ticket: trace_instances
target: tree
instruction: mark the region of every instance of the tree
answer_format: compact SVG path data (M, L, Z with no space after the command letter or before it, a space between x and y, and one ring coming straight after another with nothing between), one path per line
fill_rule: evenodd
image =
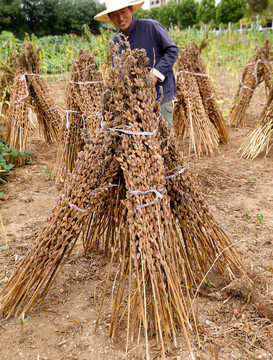
M24 33L27 29L25 22L24 15L23 11L20 5L21 5L21 1L19 0L0 0L0 32L4 31L8 31L13 32L17 37L21 33L25 34Z
M198 22L197 15L197 13L199 5L195 0L182 0L182 2L177 4L176 12L178 25L181 28L185 28L189 26L192 26Z
M177 24L177 14L176 16L177 3L173 1L171 1L166 5L162 5L158 14L158 21L164 26L168 29L171 26L173 26Z
M228 24L229 22L234 23L238 22L242 17L243 19L246 9L246 0L221 0L221 2L217 5L216 10L216 19L218 23Z
M268 19L273 19L273 0L269 0L269 3L267 8L266 9L265 11L264 9L263 15Z
M256 14L260 14L261 13L265 10L266 10L269 4L269 1L267 0L247 0L247 2L250 8L256 17Z
M147 19L151 18L151 14L149 13L152 13L148 10L141 9L135 13L134 16L136 18L142 18Z
M197 12L197 16L199 20L203 22L204 24L208 24L211 20L215 20L216 14L215 0L202 0Z
M11 31L19 37L24 37L25 32L30 34L34 33L36 36L55 35L61 35L67 33L73 33L81 36L83 24L87 24L93 33L99 33L100 23L94 20L94 15L102 10L103 5L99 4L94 0L7 0L0 0L0 31Z

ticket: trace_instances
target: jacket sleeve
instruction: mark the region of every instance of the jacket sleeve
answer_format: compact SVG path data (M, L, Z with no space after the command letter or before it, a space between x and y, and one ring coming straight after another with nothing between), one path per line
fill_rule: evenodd
M170 71L171 71L176 60L178 55L179 49L178 47L171 38L168 33L164 26L156 22L154 25L154 29L153 33L156 45L158 48L160 54L160 58L158 62L156 61L155 69L165 76Z

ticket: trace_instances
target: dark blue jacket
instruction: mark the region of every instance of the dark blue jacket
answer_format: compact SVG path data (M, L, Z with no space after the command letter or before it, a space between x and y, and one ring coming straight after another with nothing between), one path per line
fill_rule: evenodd
M177 58L179 49L169 35L165 27L156 21L149 19L138 19L134 18L129 29L129 41L131 49L142 48L146 50L148 58L150 59L149 68L150 69L154 68L162 74L163 74L165 78L162 82L158 81L156 85L157 95L157 99L159 99L161 95L159 91L161 85L163 88L163 98L162 103L166 102L172 99L176 92L175 75L174 77L173 66ZM115 43L118 42L117 34L123 33L119 30L112 39ZM120 51L126 48L120 45ZM155 59L153 58L155 53Z

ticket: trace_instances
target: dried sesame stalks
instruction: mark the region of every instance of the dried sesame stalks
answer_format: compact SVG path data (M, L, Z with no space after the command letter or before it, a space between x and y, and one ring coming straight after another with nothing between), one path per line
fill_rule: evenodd
M216 101L216 92L209 78L204 64L200 56L200 49L193 43L185 44L185 49L181 50L177 62L177 98L174 109L174 129L178 138L183 139L187 134L189 138L189 152L193 152L199 156L204 152L207 154L212 153L218 146L219 141L225 143L229 141L230 137L226 123Z
M80 50L77 60L74 61L69 81L66 88L66 97L65 101L67 110L64 113L64 120L62 123L59 146L57 152L57 160L54 168L53 175L57 182L64 180L68 173L73 170L79 151L83 150L85 141L82 136L83 130L92 139L95 135L95 131L99 128L102 118L101 100L102 92L102 76L92 53Z
M237 152L243 158L247 158L254 159L264 151L266 152L266 156L272 145L271 142L273 134L273 86L268 96L268 99L261 116L254 126L252 130L247 134Z
M40 49L35 50L32 44L28 42L26 49L23 45L19 54L15 56L14 63L15 74L14 81L13 91L11 103L8 129L7 134L7 141L9 145L14 147L20 151L24 151L27 146L28 133L31 127L31 122L28 115L29 110L32 105L38 118L38 122L42 129L45 141L49 143L56 140L61 117L60 109L55 106L55 103L49 92L47 85L41 74L39 66L39 55Z
M189 153L195 152L194 153L199 156L205 152L207 154L212 154L218 146L219 140L219 136L217 130L209 118L204 108L197 81L194 75L181 73L177 76L177 102L175 102L174 113L174 130L178 137L182 140L185 136L189 136Z
M218 266L224 273L228 265L230 269L240 266L237 254L228 238L216 223L204 202L189 170L181 170L182 163L175 140L160 114L154 86L146 67L149 62L143 49L123 52L119 56L117 47L112 44L114 66L109 74L103 95L103 125L92 142L80 153L74 169L64 184L64 194L28 254L1 293L0 307L1 313L9 316L15 311L28 312L34 305L35 301L43 299L71 252L81 233L85 252L103 249L110 259L108 276L102 301L111 275L113 262L117 260L119 264L113 288L114 301L109 329L111 338L115 338L118 326L127 326L126 351L130 345L130 339L142 331L146 344L146 357L149 358L149 338L155 334L162 349L162 359L165 359L165 348L175 344L177 332L182 328L192 360L194 356L188 334L196 327L194 313L190 305L191 291L200 281L205 272L219 256ZM193 319L194 326L189 322Z
M269 39L267 39L262 47L258 48L256 53L249 61L246 65L244 69L240 83L234 100L234 104L231 109L230 114L229 120L231 125L235 126L239 126L243 124L246 111L249 105L253 95L256 88L260 83L264 81L266 90L270 91L272 85L271 81L272 75L272 52Z
M21 75L27 72L26 68L24 52L24 46L23 44L20 54L14 57L14 73L13 90L11 94L10 106L9 113L9 117L7 123L7 132L6 139L9 145L13 147L22 152L24 152L27 147L27 141L29 132L32 128L32 125L29 119L30 97L26 98L20 102L20 99L24 98L26 94L26 89L25 82L21 80Z

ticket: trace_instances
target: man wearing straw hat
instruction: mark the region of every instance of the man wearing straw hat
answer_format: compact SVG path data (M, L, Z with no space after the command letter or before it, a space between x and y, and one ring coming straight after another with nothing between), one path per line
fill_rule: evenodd
M163 98L161 104L161 113L171 129L173 127L172 112L172 99L176 92L175 77L172 69L178 55L178 48L174 42L170 37L165 27L156 21L149 19L138 19L131 16L143 6L144 1L116 0L106 0L106 10L95 16L94 19L100 21L112 21L119 30L112 39L114 42L118 42L117 34L124 33L128 38L131 49L140 48L144 48L150 61L149 66L157 92L157 99L161 98L160 85L163 89ZM121 50L124 48L121 45Z

